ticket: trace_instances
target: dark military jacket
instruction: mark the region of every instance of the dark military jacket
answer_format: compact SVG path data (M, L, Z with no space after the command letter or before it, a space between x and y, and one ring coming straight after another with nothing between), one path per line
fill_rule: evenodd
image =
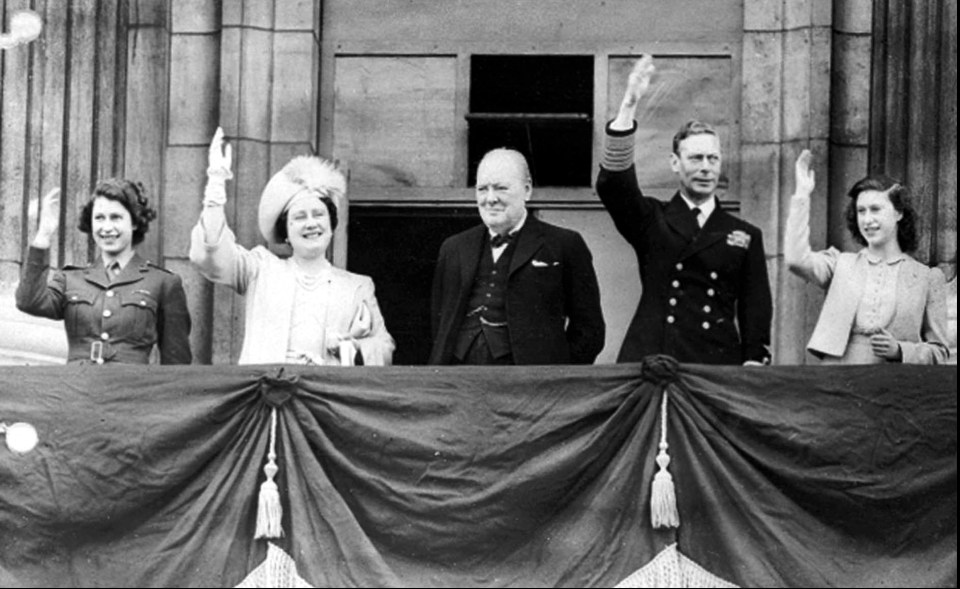
M189 364L192 358L189 340L191 324L181 280L179 276L157 266L135 254L119 274L111 279L101 261L86 267L67 266L50 276L48 251L31 247L16 292L17 308L29 314L64 321L69 345L68 362L124 363L147 364L154 345L158 347L161 364Z
M756 227L723 211L719 203L701 230L678 192L669 203L644 196L637 183L635 168L622 171L600 170L596 190L619 231L636 250L642 286L641 300L628 330L618 358L619 362L638 361L650 354L667 354L682 362L712 364L740 364L747 361L768 362L772 313L772 300L761 231Z

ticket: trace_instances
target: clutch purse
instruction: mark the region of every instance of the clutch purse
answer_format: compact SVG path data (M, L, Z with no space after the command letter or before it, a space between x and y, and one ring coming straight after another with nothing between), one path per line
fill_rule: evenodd
M372 324L372 319L370 310L366 302L362 302L351 322L347 337L350 339L345 339L340 342L339 356L341 361L342 366L360 366L364 365L363 357L359 348L353 340L369 336L371 332Z

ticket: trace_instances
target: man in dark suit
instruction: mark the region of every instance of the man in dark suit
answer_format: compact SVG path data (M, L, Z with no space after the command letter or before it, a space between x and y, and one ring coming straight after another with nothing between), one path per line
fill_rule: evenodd
M668 203L644 196L639 188L634 167L635 113L639 100L649 85L654 69L652 58L645 56L634 66L617 116L607 127L605 152L595 189L621 233L637 252L643 294L618 356L618 362L638 361L650 354L667 354L682 362L712 364L768 364L772 305L761 230L723 211L715 194L720 176L721 154L719 137L709 125L694 121L685 124L674 138L670 165L679 178L680 189Z
M605 330L600 303L599 290L590 252L579 233L539 221L525 209L533 190L528 165L522 153L499 148L486 154L477 168L476 198L483 224L448 238L442 245L434 277L432 299L432 331L434 340L429 363L434 364L506 365L592 363L603 347Z

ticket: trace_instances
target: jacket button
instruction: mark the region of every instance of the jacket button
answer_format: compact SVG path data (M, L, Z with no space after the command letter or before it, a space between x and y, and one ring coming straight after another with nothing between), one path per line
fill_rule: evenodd
M705 330L709 330L710 329L710 325L709 322L703 322L702 324L702 328Z
M115 296L115 292L113 290L109 290L105 292L106 296L111 298Z
M103 317L107 318L111 317L112 313L112 311L108 309L106 310L104 310L102 314L103 316Z
M672 283L672 287L675 288L679 288L680 286L680 284L678 280L674 280Z
M107 340L109 339L109 335L107 332L103 332L102 334L101 332L100 338L103 340Z
M78 296L76 295L72 295L71 298L71 300L75 301L78 300Z
M712 309L711 308L709 305L703 307L703 311L706 313L710 313Z
M717 280L718 276L719 275L715 272L711 272L710 274L710 278L713 280Z
M146 301L142 300L140 302L141 307L142 306L146 306Z
M707 294L709 297L713 297L715 294L715 293L714 289L709 289L707 290Z
M677 263L676 268L677 271L682 271L684 267L683 264L684 263Z
M675 298L671 298L669 301L670 306L676 306L677 304L677 299Z
M674 316L671 315L666 318L666 319L669 324L673 324L675 321L675 320Z

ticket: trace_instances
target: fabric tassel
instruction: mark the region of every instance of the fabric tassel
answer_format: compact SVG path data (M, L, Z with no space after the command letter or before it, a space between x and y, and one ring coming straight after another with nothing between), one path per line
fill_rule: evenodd
M255 539L266 538L278 538L283 535L282 524L282 509L278 487L274 479L279 469L276 463L276 444L277 410L274 406L271 415L270 445L268 455L268 461L264 468L266 479L260 486L256 526Z
M652 486L651 505L651 522L653 528L670 527L675 528L679 526L679 516L676 501L675 487L672 476L668 470L670 458L667 452L668 448L667 437L667 416L668 392L665 390L661 406L661 437L659 445L659 450L656 460L659 469L654 478Z

